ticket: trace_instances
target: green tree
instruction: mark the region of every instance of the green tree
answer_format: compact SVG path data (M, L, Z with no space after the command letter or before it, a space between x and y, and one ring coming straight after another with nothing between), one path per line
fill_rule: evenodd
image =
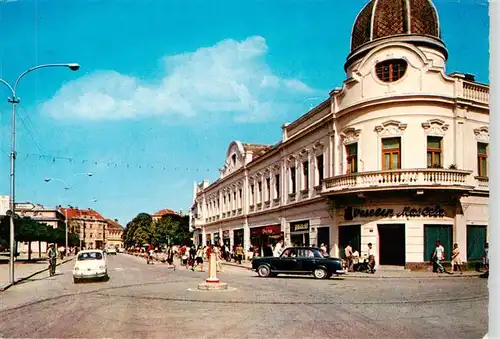
M175 244L180 245L190 241L192 234L189 230L189 218L176 215L168 215L170 216L165 216L161 219L155 224L155 238L163 242L168 240L170 244Z
M137 245L141 246L147 243L152 243L155 241L154 236L154 230L153 221L151 215L144 213L139 213L134 219L127 224L124 233L123 237L124 241L126 247Z

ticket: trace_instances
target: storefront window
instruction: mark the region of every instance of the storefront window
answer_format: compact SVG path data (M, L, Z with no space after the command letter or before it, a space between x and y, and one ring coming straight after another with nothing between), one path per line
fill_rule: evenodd
M382 164L383 170L393 170L401 168L401 151L400 144L401 146L400 138L398 137L396 138L386 138L382 139Z
M428 136L427 139L427 168L442 168L442 137Z

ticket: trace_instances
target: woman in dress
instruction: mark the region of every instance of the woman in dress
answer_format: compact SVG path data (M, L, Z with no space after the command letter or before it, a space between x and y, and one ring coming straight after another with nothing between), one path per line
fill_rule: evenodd
M452 273L459 271L460 273L461 274L462 274L461 265L462 264L460 254L460 250L457 243L455 243L453 247L452 254L451 262L452 266Z

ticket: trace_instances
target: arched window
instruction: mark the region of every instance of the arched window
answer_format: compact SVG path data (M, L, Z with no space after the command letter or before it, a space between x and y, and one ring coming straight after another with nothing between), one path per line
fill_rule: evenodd
M236 154L233 154L232 157L232 159L233 167L236 163Z
M402 59L391 59L389 60L383 61L379 63L375 66L377 76L381 81L386 82L394 82L400 79L405 75L408 65L406 61Z

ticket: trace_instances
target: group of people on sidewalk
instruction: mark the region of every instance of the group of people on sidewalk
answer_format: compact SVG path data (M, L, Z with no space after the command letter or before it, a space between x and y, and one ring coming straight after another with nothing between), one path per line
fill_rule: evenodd
M460 249L457 243L454 244L451 253L451 267L452 269L449 273L442 264L446 257L445 254L445 249L439 240L436 242L436 246L432 254L431 261L433 265L433 272L440 273L444 273L453 274L456 272L462 273L462 262ZM489 244L486 242L482 258L482 263L487 272L489 271L489 258L488 254L489 250Z
M376 270L375 269L376 264L374 252L372 243L368 243L367 248L368 246L367 252L364 259L360 259L360 255L358 251L353 249L352 244L349 242L347 246L344 249L344 257L345 255L344 264L344 269L348 272L359 271L374 274Z

